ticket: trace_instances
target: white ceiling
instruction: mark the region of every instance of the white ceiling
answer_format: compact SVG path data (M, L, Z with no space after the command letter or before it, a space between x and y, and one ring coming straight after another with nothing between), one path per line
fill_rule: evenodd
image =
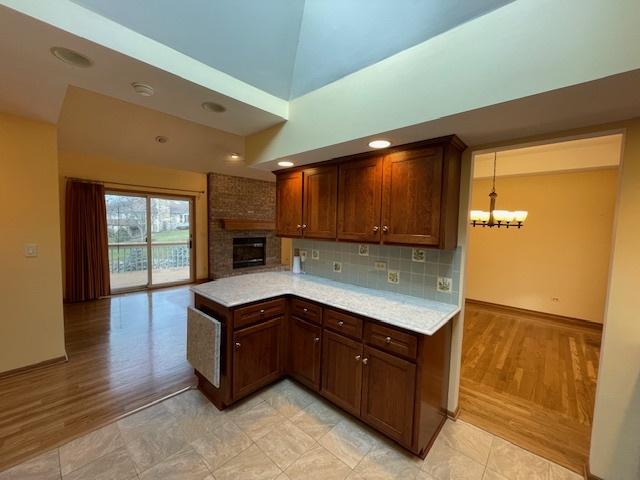
M75 3L282 99L295 98L309 92L511 2L512 0L219 0L212 1L198 0L71 0Z
M0 7L0 110L56 124L68 84L79 87L215 128L239 135L247 135L284 121L283 117L253 105L219 93L214 90L79 37L6 7ZM81 52L95 62L91 68L79 68L63 63L51 55L49 49L53 46L61 46ZM130 84L135 81L141 81L154 86L155 94L149 98L135 94ZM215 101L227 107L227 112L220 114L208 112L200 107L203 101ZM191 71L200 66L199 76L213 78L215 71L207 66L189 64ZM24 6L33 4L25 1Z
M242 159L235 160L230 158L231 153L244 154L244 142L243 137L211 128L143 107L75 87L70 87L65 98L58 127L58 142L60 150L100 156L131 162L199 172L214 172L257 179L275 180L270 172L247 167ZM154 140L160 135L169 137L168 143L160 144Z

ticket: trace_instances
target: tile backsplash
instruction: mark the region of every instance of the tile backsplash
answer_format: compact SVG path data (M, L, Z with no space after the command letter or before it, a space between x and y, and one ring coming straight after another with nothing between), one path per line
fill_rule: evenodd
M451 251L395 246L362 244L295 239L292 247L299 250L303 259L302 270L306 273L360 286L395 292L458 305L460 286L460 266L461 248Z

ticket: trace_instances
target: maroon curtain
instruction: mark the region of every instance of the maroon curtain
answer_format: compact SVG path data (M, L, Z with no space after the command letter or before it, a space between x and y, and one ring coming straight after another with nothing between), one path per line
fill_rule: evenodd
M110 294L110 282L108 256L108 244L106 218L106 208L103 184L99 184L68 180L66 185L65 230L65 275L66 281L65 296L67 301L74 302L96 299Z

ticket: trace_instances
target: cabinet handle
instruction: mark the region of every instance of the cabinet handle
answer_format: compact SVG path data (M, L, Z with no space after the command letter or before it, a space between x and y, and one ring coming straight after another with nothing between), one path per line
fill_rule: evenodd
M340 320L340 321L337 322L337 324L340 328L341 327L344 325L344 322Z
M373 227L373 232L378 232L379 228L380 227L376 225L376 226Z
M368 358L365 357L362 361L363 365L367 365L368 363Z
M385 339L385 343L390 344L391 342L391 337L386 337Z
M320 342L320 338L319 337L315 337L314 340L315 343L319 343Z
M308 311L308 309L307 308L303 308L303 312L307 313Z
M240 349L241 345L239 342L236 342L235 345L235 349L238 350Z
M388 226L384 225L382 228L383 232L386 232L384 233L388 232L389 229Z
M361 357L360 355L356 355L355 358L356 361L360 361Z

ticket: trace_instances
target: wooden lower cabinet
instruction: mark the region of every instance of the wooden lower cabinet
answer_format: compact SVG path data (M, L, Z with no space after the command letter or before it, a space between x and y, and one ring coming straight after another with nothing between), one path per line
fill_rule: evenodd
M321 390L323 395L337 405L356 416L360 415L362 377L362 360L363 346L360 341L355 341L341 335L325 330L324 335L322 358L322 385Z
M195 307L219 320L222 324L220 382L217 388L197 371L198 387L220 410L228 407L247 395L288 375L321 395L329 401L358 418L415 454L424 458L446 419L451 337L451 323L447 323L431 336L419 334L303 299L282 297L229 308L195 294ZM254 316L252 312L262 310L271 317Z
M365 346L363 360L362 400L360 416L365 422L406 446L410 448L412 441L416 376L416 364L407 361L373 348Z
M320 389L321 353L322 344L321 346L322 331L321 327L312 324L292 315L290 323L289 340L289 372L291 376L305 385L317 391Z
M276 380L283 374L282 348L284 316L281 316L268 321L236 331L233 335L233 397L234 401Z

